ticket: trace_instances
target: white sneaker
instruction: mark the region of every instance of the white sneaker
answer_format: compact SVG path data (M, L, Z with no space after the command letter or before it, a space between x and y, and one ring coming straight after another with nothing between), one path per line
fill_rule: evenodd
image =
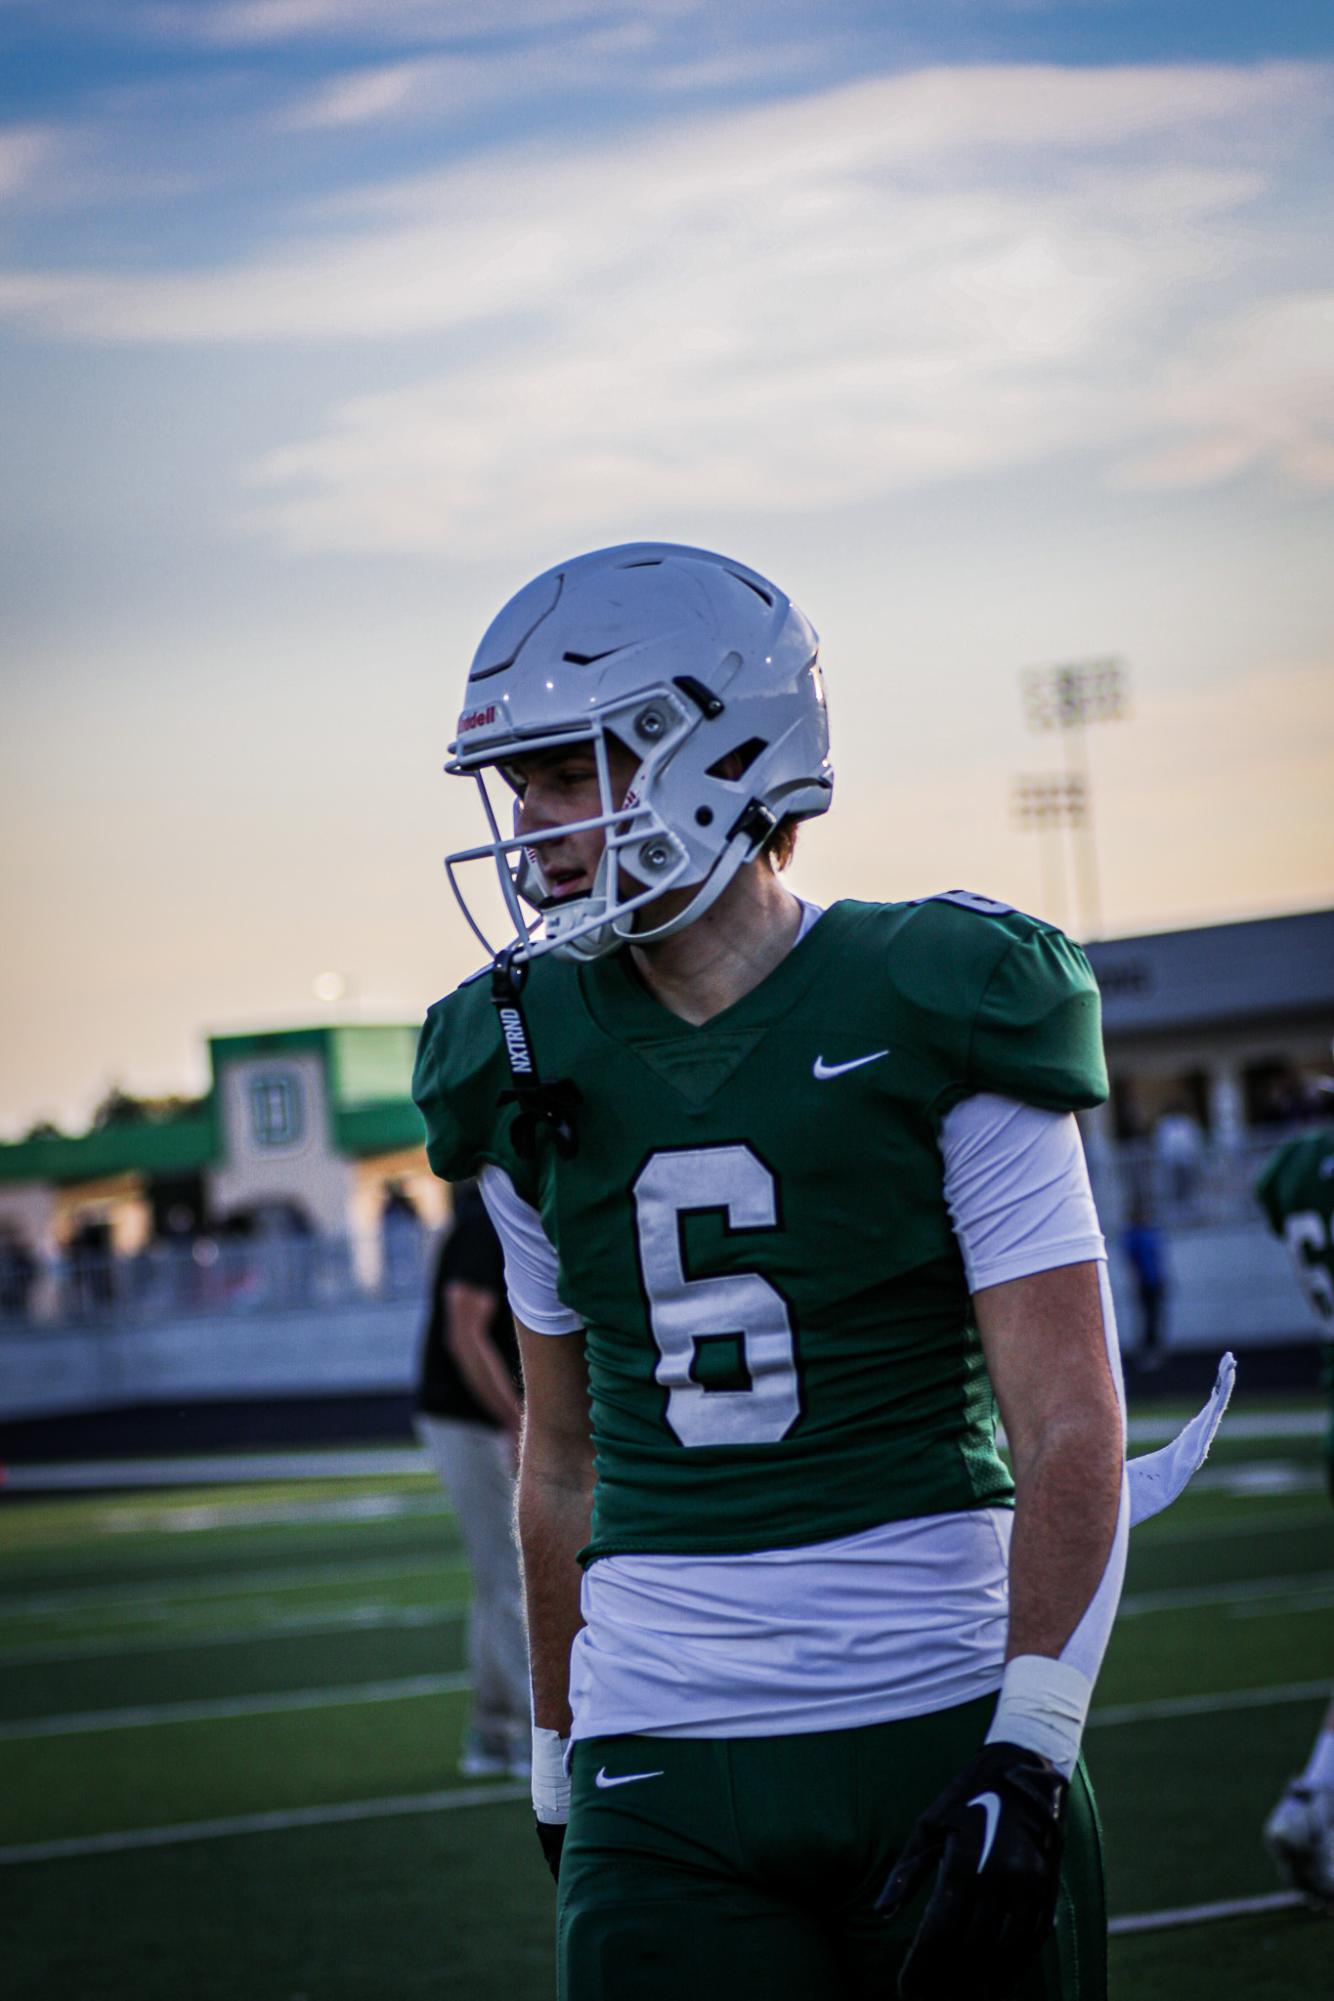
M1264 1838L1286 1880L1309 1901L1323 1907L1334 1908L1334 1787L1314 1786L1298 1778L1289 1784L1264 1826Z

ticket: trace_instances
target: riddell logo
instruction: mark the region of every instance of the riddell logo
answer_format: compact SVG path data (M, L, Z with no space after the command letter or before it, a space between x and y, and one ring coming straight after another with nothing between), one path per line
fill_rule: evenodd
M529 1053L521 1016L516 1008L504 1007L498 1011L512 1070L516 1072L527 1073L532 1071L532 1061Z
M466 712L459 718L458 732L460 736L474 729L494 723L497 717L497 709L495 704L491 704L484 708Z

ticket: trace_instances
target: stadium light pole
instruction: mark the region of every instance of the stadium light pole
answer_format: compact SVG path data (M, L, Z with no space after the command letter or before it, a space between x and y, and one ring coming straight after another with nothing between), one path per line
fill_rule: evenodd
M1065 770L1063 803L1052 809L1052 824L1070 826L1080 895L1083 936L1097 937L1101 929L1100 889L1086 735L1088 723L1123 719L1127 711L1127 675L1123 661L1113 657L1100 657L1025 670L1021 676L1022 697L1029 727L1039 733L1060 732ZM1020 824L1045 824L1038 816Z
M1082 827L1086 812L1086 792L1083 781L1049 773L1016 777L1012 798L1012 814L1019 828L1039 833L1043 886L1042 916L1058 924L1065 926L1065 873L1061 827Z

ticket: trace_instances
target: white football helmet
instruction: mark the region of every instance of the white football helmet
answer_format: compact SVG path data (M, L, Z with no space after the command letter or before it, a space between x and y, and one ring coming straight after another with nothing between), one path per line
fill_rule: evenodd
M498 614L477 649L446 771L476 778L492 839L446 857L450 881L465 917L490 955L496 950L471 913L456 872L463 863L492 859L516 933L520 957L552 952L581 961L602 957L631 937L641 943L677 932L704 912L786 816L809 818L828 810L833 782L817 635L800 610L762 576L721 555L678 545L643 543L596 551L550 570L526 585ZM519 837L503 830L486 782L491 769L527 754L577 743L593 746L602 810L592 819ZM543 842L596 827L605 833L604 851L590 893L559 903L550 898L542 867ZM634 913L670 889L696 889L677 915L649 930L633 930ZM610 734L641 760L624 799L612 797L605 742ZM530 922L520 898L540 914Z

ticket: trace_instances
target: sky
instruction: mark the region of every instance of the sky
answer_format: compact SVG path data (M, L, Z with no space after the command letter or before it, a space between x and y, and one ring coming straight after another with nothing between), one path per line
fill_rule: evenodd
M481 838L471 786L440 775L472 649L496 609L530 575L588 547L648 537L720 548L776 578L821 631L838 775L833 813L804 831L791 881L807 897L906 897L966 886L1104 937L1334 903L1334 232L1334 18L1322 4L1007 0L626 0L0 0L0 1136L49 1117L77 1129L113 1082L143 1093L203 1088L208 1033L336 1018L412 1020L478 962L445 883L442 855ZM1016 778L1059 770L1062 744L1026 730L1019 677L1030 668L1110 655L1125 663L1127 715L1087 732L1099 879L1096 909L1012 808Z

